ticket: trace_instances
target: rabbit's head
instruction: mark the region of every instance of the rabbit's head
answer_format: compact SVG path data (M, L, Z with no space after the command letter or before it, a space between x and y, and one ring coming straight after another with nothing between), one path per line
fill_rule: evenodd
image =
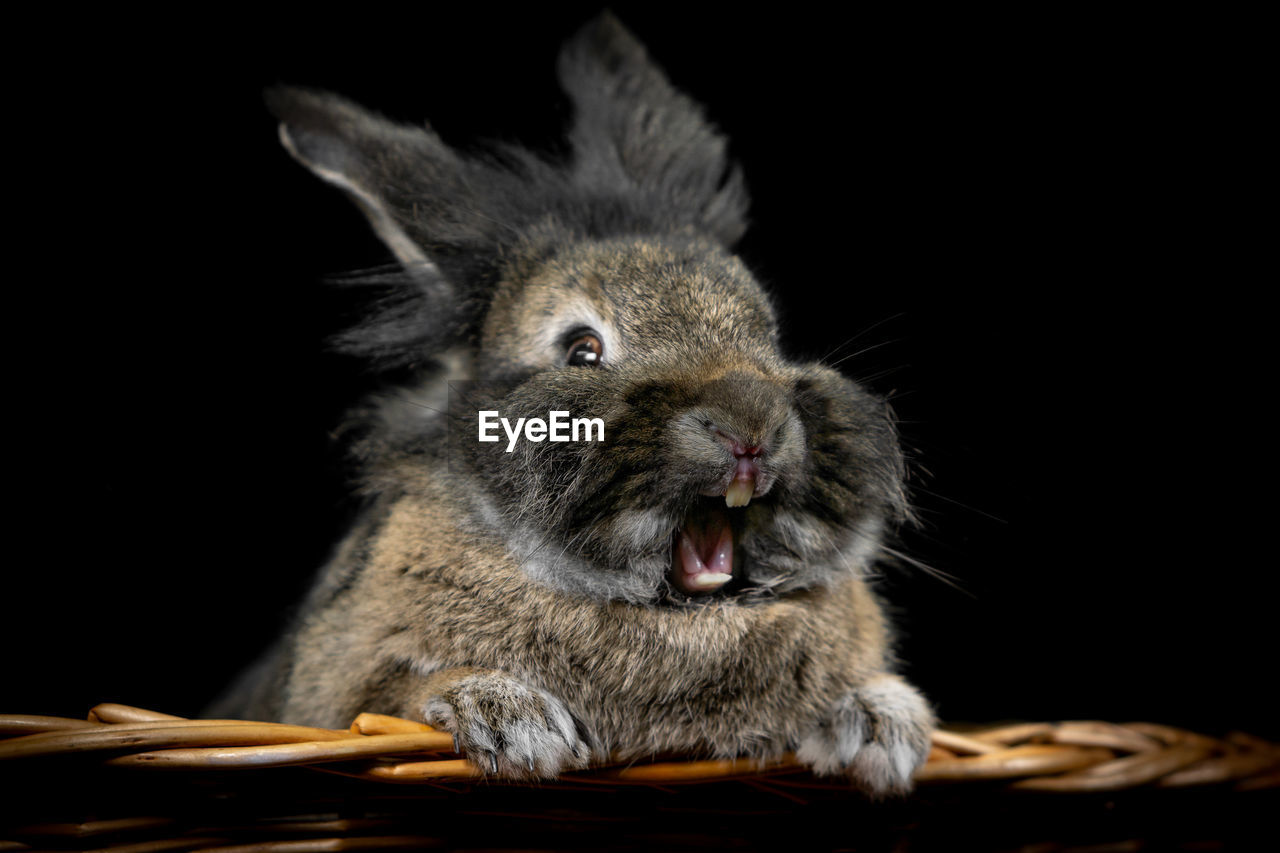
M386 362L443 364L451 385L448 442L441 438L441 398L424 386L417 401L387 406L374 467L411 469L448 451L449 475L487 528L501 532L525 572L554 587L604 601L699 603L785 592L863 570L875 556L884 526L906 512L901 455L887 405L827 366L791 362L778 351L776 320L766 293L729 249L745 230L746 192L721 138L692 101L674 90L631 35L607 14L585 28L561 53L560 77L575 106L568 157L554 161L511 147L481 158L452 151L429 129L396 124L334 95L294 89L273 90L268 97L287 149L322 178L347 190L404 267L405 299L352 333L348 344ZM516 434L510 427L553 419L561 412L561 438L532 430ZM487 411L494 440L480 441Z

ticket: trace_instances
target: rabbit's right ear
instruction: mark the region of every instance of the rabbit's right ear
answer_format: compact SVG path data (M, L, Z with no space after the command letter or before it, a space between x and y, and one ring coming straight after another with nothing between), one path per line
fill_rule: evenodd
M303 88L277 87L263 93L268 109L280 120L279 135L284 149L321 179L342 189L352 199L401 264L409 278L372 275L365 280L393 286L400 295L335 341L340 349L374 359L388 366L415 363L441 350L475 322L476 294L490 277L496 256L495 217L480 213L487 205L475 187L486 184L467 172L476 169L427 127L397 123L336 94Z
M414 204L441 192L429 184L457 182L460 165L457 155L445 146L435 134L426 129L396 123L333 93L290 87L269 88L264 96L268 109L280 120L279 133L284 149L321 179L344 190L367 217L377 234L409 271L431 263L425 250L424 217Z

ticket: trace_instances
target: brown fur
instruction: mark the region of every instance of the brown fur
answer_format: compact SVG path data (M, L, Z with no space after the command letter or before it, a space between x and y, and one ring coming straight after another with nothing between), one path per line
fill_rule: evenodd
M824 365L792 363L779 352L773 311L763 290L727 246L741 229L745 199L734 179L723 181L723 144L689 101L671 89L630 36L607 16L571 44L561 68L582 112L572 134L577 159L565 167L528 159L510 174L460 157L425 130L394 125L334 96L294 91L273 96L287 148L318 174L352 194L430 303L453 330L412 337L412 347L443 335L454 348L416 387L362 415L368 429L360 449L371 507L315 585L296 627L219 711L324 726L344 725L361 710L420 718L454 733L460 747L490 773L546 777L596 758L630 759L667 753L768 757L792 749L821 773L844 773L872 791L903 790L927 751L931 714L917 692L890 673L888 626L866 580L885 527L904 515L903 462L884 403ZM724 435L760 448L751 504L733 511L734 578L714 595L683 592L670 579L674 542L729 488L737 464ZM603 443L477 442L475 415L481 407L528 418L559 409L605 421ZM565 342L586 327L603 342L599 366L565 365ZM420 400L438 401L451 381L447 417ZM636 125L636 114L665 118Z
M525 683L572 699L572 709L606 749L630 757L660 752L693 750L717 755L766 754L795 742L841 694L885 668L885 624L864 582L852 578L835 589L811 590L754 607L728 603L695 608L638 607L621 603L602 605L539 586L524 575L499 542L476 539L468 509L441 488L401 499L391 506L360 579L299 632L297 657L284 718L315 725L335 725L368 708L369 693L378 693L384 712L419 717L428 691L422 673L472 666L503 671ZM386 673L397 672L398 686L388 690Z

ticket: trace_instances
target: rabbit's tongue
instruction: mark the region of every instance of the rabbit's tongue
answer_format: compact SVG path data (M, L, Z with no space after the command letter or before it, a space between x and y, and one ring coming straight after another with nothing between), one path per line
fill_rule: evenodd
M700 594L715 591L732 579L733 565L733 532L728 516L723 510L715 508L700 516L690 519L680 531L672 574L675 585L687 594Z

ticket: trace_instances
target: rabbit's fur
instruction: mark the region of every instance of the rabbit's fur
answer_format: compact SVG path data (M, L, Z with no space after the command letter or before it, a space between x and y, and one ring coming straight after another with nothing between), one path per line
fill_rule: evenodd
M791 750L821 773L844 773L872 792L903 790L928 751L932 714L919 694L890 671L887 622L865 579L885 529L904 517L903 464L887 405L832 369L789 361L778 351L775 318L765 293L729 248L745 229L747 195L721 138L694 103L673 89L631 35L607 14L586 27L563 51L558 70L575 107L570 156L554 162L512 147L484 159L452 151L429 129L394 123L331 94L288 88L268 93L286 149L316 174L348 192L401 263L403 299L348 335L347 345L385 363L421 365L422 382L368 405L358 452L369 508L324 570L292 630L216 712L326 726L344 725L361 710L419 718L454 733L462 750L490 773L546 777L605 757L627 759L664 753L767 757ZM475 416L485 408L512 420L560 410L604 420L604 442L478 442ZM732 580L705 592L680 579L682 534L697 542L732 531ZM567 347L586 331L603 347L600 365L566 364ZM744 508L724 509L734 482L751 498Z

